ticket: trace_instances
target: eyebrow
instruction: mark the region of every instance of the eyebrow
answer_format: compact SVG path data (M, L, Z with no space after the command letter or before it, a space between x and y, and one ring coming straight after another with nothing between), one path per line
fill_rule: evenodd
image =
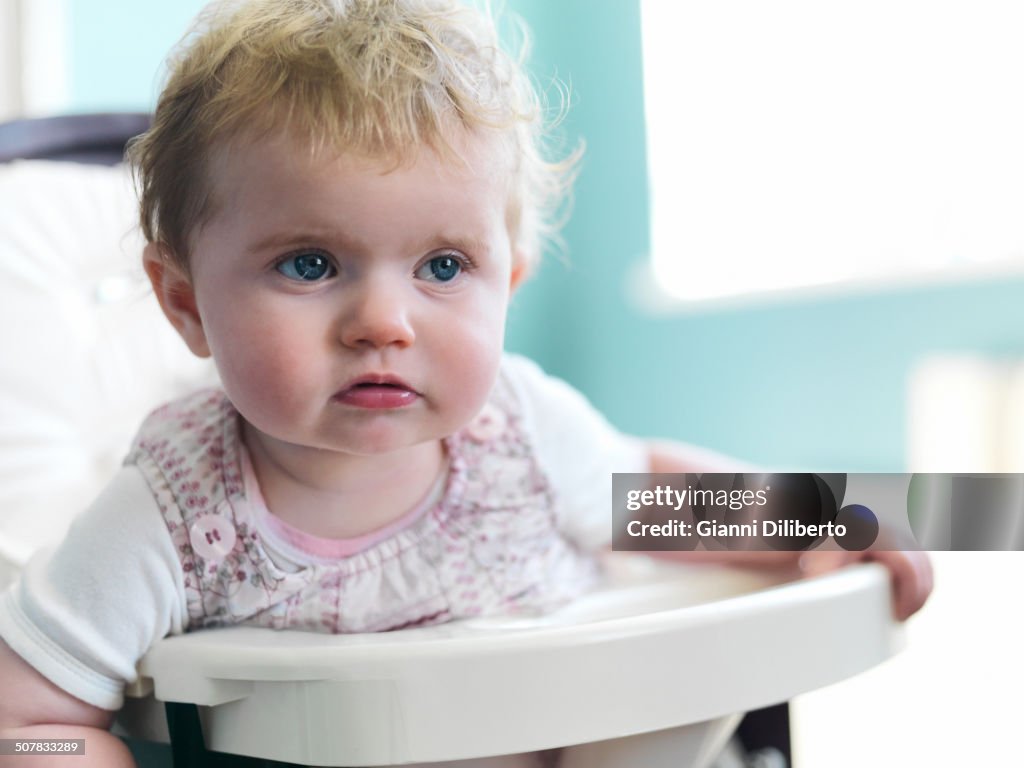
M436 250L437 248L450 247L469 254L476 254L482 256L488 256L491 250L490 246L486 240L470 236L451 235L449 236L442 233L436 240L432 242L437 244L425 244L422 249L424 251Z
M248 252L255 255L270 250L280 250L319 243L336 248L340 246L345 253L358 255L368 253L372 249L364 242L337 231L298 230L293 232L277 232L259 240L247 248ZM485 256L489 254L491 249L486 240L469 235L447 235L441 233L419 243L412 251L424 253L446 247L465 252Z
M271 250L279 250L317 243L330 244L334 246L340 245L347 253L362 253L368 250L365 244L336 231L308 231L298 230L293 232L277 232L259 240L247 248L249 253L256 254Z

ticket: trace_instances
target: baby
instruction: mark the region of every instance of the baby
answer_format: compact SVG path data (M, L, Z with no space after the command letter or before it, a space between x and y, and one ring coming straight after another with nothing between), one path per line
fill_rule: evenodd
M210 8L176 60L149 131L129 149L140 183L145 268L163 311L194 354L214 359L223 385L163 406L144 422L123 468L56 551L36 558L0 603L0 736L87 738L90 765L131 765L127 750L105 731L142 654L165 635L236 623L329 632L381 632L500 611L544 610L572 599L594 584L595 553L608 546L611 472L695 472L729 468L713 457L682 445L650 444L619 434L576 392L523 359L502 353L509 297L535 266L575 163L544 160L538 99L519 65L500 50L488 19L449 0L253 0ZM931 586L927 561L915 553L874 553L894 571L896 613L903 618L921 606ZM835 567L823 554L809 569Z

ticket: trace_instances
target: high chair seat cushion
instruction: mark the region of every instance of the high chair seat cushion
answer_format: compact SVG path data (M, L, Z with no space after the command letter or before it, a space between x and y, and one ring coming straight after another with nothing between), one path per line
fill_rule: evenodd
M157 404L214 378L210 364L193 358L162 316L141 271L142 238L136 224L137 205L129 173L124 166L105 167L46 161L17 161L0 166L0 330L0 513L0 582L37 547L61 539L73 516L86 506L115 472L142 417Z

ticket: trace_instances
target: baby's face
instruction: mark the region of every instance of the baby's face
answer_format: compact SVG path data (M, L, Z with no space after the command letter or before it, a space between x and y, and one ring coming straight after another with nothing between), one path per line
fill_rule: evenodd
M466 424L483 405L497 375L512 278L512 252L506 221L508 194L503 163L479 141L466 141L467 167L444 161L425 149L413 165L390 170L387 164L346 155L336 159L312 158L300 146L282 137L250 144L223 154L214 165L214 195L219 208L193 241L191 273L203 341L213 355L229 398L259 436L294 445L365 455L392 451L447 436Z

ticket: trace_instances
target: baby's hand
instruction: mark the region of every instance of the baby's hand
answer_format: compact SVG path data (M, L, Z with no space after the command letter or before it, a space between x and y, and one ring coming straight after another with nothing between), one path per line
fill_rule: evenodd
M810 576L822 574L857 562L874 561L882 564L890 571L893 589L893 607L896 618L902 622L920 609L933 589L933 571L927 552L917 551L885 550L856 552L815 550L806 552L800 557L799 564L804 574Z

